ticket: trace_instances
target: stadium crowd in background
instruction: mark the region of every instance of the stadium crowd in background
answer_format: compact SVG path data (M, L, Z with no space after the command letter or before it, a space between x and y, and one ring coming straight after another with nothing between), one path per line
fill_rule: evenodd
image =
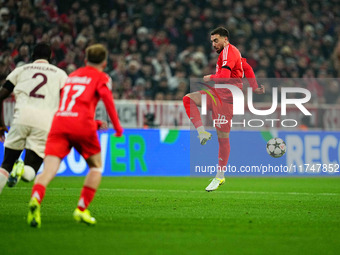
M258 78L301 78L308 79L308 88L313 92L313 103L326 103L331 104L340 103L340 82L332 79L328 82L315 81L314 78L331 78L340 77L340 15L340 3L336 0L315 1L305 0L290 0L286 1L260 0L233 1L229 0L181 0L175 1L157 0L153 1L139 0L132 1L122 0L93 1L89 0L68 1L50 0L5 0L0 3L0 83L4 82L5 77L16 67L29 62L33 45L40 42L49 42L53 50L52 63L63 69L68 73L83 65L85 47L97 42L104 44L109 50L108 65L106 71L113 79L113 94L115 98L124 99L180 100L189 90L189 78L200 78L214 71L217 57L209 42L209 33L212 28L221 25L227 27L230 32L230 42L236 46L254 69ZM271 99L270 88L267 88L267 100Z

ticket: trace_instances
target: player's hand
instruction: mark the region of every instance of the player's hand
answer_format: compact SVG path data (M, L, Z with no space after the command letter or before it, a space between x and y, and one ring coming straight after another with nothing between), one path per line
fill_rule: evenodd
M115 137L121 137L123 134L123 128L120 128L116 129Z
M109 129L108 128L108 123L105 121L99 120L95 120L97 126L97 130L101 131Z
M98 130L107 130L108 128L108 123L105 121L101 121L101 125L99 127L98 125Z
M5 132L8 132L8 130L6 126L2 126L1 128L0 126L0 142L4 142L5 140Z
M211 75L205 75L203 78L204 83L205 82L209 82L211 79L210 80Z
M265 93L265 89L264 85L259 86L261 87L255 89L254 92L256 94L264 94Z

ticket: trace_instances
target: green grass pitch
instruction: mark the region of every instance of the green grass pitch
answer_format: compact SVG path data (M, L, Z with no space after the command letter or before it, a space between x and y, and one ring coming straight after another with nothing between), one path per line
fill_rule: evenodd
M96 226L90 227L73 221L72 213L75 208L84 178L72 177L56 177L47 190L42 207L42 229L33 229L26 225L27 207L32 185L20 182L17 187L10 189L6 187L0 197L0 255L31 254L59 255L96 254L243 254L339 254L340 246L340 178L228 178L225 185L215 192L208 193L203 190L209 182L208 178L136 177L108 177L104 178L95 198L89 209L98 222Z

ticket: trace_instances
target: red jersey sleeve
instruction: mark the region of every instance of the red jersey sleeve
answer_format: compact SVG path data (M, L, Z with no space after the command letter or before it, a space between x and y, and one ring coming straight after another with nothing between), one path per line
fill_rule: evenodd
M117 112L116 111L112 95L110 90L109 90L107 82L101 82L99 85L98 90L97 90L104 104L108 114L114 127L116 131L116 135L119 136L121 136L123 131L123 128L121 127Z
M254 72L252 68L247 62L245 58L241 58L242 62L243 72L244 70L244 75L247 79L249 83L249 84L252 88L253 92L257 87L258 89L258 86Z
M221 64L217 73L210 76L211 81L212 80L220 78L230 78L231 76L231 72L235 65L236 61L236 60L232 52L230 44L227 45L220 54L219 59L219 60Z

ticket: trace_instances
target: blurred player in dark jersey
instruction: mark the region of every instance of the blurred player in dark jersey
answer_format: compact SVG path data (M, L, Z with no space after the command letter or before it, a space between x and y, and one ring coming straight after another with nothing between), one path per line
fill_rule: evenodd
M42 174L38 175L32 190L31 199L29 205L28 224L33 227L40 227L41 223L40 214L40 205L44 197L46 188L56 174L62 160L70 151L73 147L83 156L89 167L89 171L86 177L77 206L73 215L75 220L81 222L91 225L95 224L96 220L90 214L87 208L92 200L100 183L102 173L101 150L97 133L97 123L94 119L95 111L99 99L103 100L106 109L116 131L116 136L122 136L123 129L120 124L114 104L111 89L111 79L103 71L107 63L107 50L100 44L96 44L86 48L86 66L78 69L69 75L62 90L59 108L54 117L51 129L48 135L45 152L44 167Z
M245 75L253 89L254 93L260 94L264 94L264 88L262 85L259 89L255 79L250 79L255 77L254 72L250 66L246 61L246 59L242 59L240 52L235 46L229 43L229 34L228 30L222 27L218 27L210 33L212 46L219 55L216 67L216 73L204 76L203 79L206 82L213 81L221 83L226 83L234 85L242 89L242 79ZM225 182L223 167L227 165L230 152L229 132L231 127L230 125L233 114L233 100L231 92L227 89L219 89L218 94L216 90L210 89L208 94L221 98L221 103L215 104L210 96L207 96L207 109L212 111L212 115L213 119L222 119L227 123L216 125L219 145L219 153L218 157L220 170L217 172L216 176L206 188L206 191L212 191L216 189ZM208 93L204 91L199 91L197 92L190 93L183 97L183 103L188 116L198 132L201 145L205 145L207 141L211 139L211 134L206 131L202 123L201 117L197 106L201 106L201 95Z

